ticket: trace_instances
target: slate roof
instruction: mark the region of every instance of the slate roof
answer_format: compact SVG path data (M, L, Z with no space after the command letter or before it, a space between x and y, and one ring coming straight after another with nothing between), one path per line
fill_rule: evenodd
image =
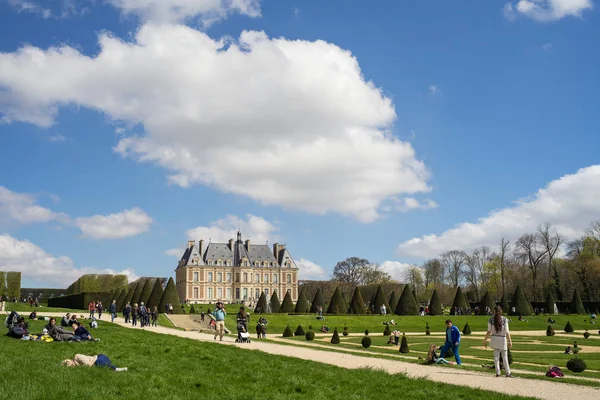
M269 262L269 266L271 262L277 262L269 246L267 245L256 245L250 244L248 254L250 261L253 266L256 261L261 262L261 266L264 261Z
M190 249L188 249L188 255L186 259L186 265L205 265L203 258L201 257L198 249L196 245L195 245ZM194 260L197 260L197 263L193 263Z
M293 268L297 268L297 265L296 265L287 248L285 248L279 252L279 259L278 261L280 266L283 267L285 266L285 262L287 261L291 261L291 267Z
M215 261L219 259L223 261L229 260L234 261L234 257L232 252L229 248L227 243L210 243L209 244L204 255L204 261L206 262L207 259L211 259Z

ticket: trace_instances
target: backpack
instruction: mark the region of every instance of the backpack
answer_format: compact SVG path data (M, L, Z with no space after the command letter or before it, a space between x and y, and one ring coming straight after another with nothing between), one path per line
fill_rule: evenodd
M28 334L27 330L20 326L16 325L15 325L10 328L10 329L7 334L7 336L19 339L23 338L24 336Z
M547 377L555 378L564 377L564 375L560 368L556 366L551 367L546 374Z
M91 321L90 326L92 328L98 328L98 322L96 320L92 320L94 321Z
M5 322L5 327L9 329L13 327L17 322L20 317L20 315L15 311L11 311L11 313L6 317Z

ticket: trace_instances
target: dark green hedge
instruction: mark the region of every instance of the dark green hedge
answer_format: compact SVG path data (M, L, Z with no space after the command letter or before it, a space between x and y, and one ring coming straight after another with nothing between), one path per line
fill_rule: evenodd
M49 299L48 306L52 307L87 310L89 302L102 301L105 311L108 312L108 308L112 300L112 293L100 292L83 292L81 293L73 294Z
M128 280L126 275L98 274L87 274L82 276L66 289L67 294L73 294L87 292L113 292L117 289L122 288L128 284Z

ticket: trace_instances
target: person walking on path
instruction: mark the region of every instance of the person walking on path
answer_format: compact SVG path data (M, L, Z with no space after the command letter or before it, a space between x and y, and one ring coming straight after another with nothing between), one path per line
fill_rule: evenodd
M114 322L115 317L116 319L117 313L117 309L116 300L113 300L110 306L110 310L109 310L111 314L111 322L115 323Z
M101 301L99 301L97 307L96 307L98 314L98 319L101 319L103 311L103 306Z
M128 302L125 307L123 313L125 321L125 323L129 323L130 322L130 318L132 311L132 309L130 303Z
M488 327L484 341L484 347L487 348L487 341L491 334L490 346L494 351L494 362L496 373L496 377L500 377L500 357L502 357L503 366L506 372L506 377L512 377L508 360L508 348L512 348L512 340L510 334L508 320L502 316L502 308L497 306L493 317L488 320Z
M462 365L462 363L459 355L459 351L460 339L461 335L459 330L452 322L449 318L446 322L447 329L446 330L446 340L444 345L440 350L440 354L442 358L450 347L455 356L456 362L458 365Z
M216 307L214 312L214 316L216 324L216 331L214 337L215 341L217 338L218 335L221 341L223 340L225 325L224 327L224 322L226 314L226 311L223 303L219 301L216 303Z
M95 302L91 301L88 306L89 315L89 319L90 319L95 316L94 315L96 310Z

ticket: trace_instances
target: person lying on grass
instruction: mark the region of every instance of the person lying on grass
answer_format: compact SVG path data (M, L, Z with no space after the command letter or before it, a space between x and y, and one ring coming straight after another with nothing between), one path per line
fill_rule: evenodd
M63 366L89 366L106 367L111 369L117 372L122 372L127 371L127 367L119 368L115 367L112 363L108 356L101 354L94 356L88 356L80 354L76 354L72 359L67 359L61 362Z
M436 345L432 344L429 348L427 356L425 360L425 364L454 364L454 362L450 362L446 360L442 357L438 357L438 355L435 350L436 350Z
M49 336L55 341L68 341L73 339L73 332L67 331L69 330L64 329L57 324L56 325L56 320L53 316L45 327Z

